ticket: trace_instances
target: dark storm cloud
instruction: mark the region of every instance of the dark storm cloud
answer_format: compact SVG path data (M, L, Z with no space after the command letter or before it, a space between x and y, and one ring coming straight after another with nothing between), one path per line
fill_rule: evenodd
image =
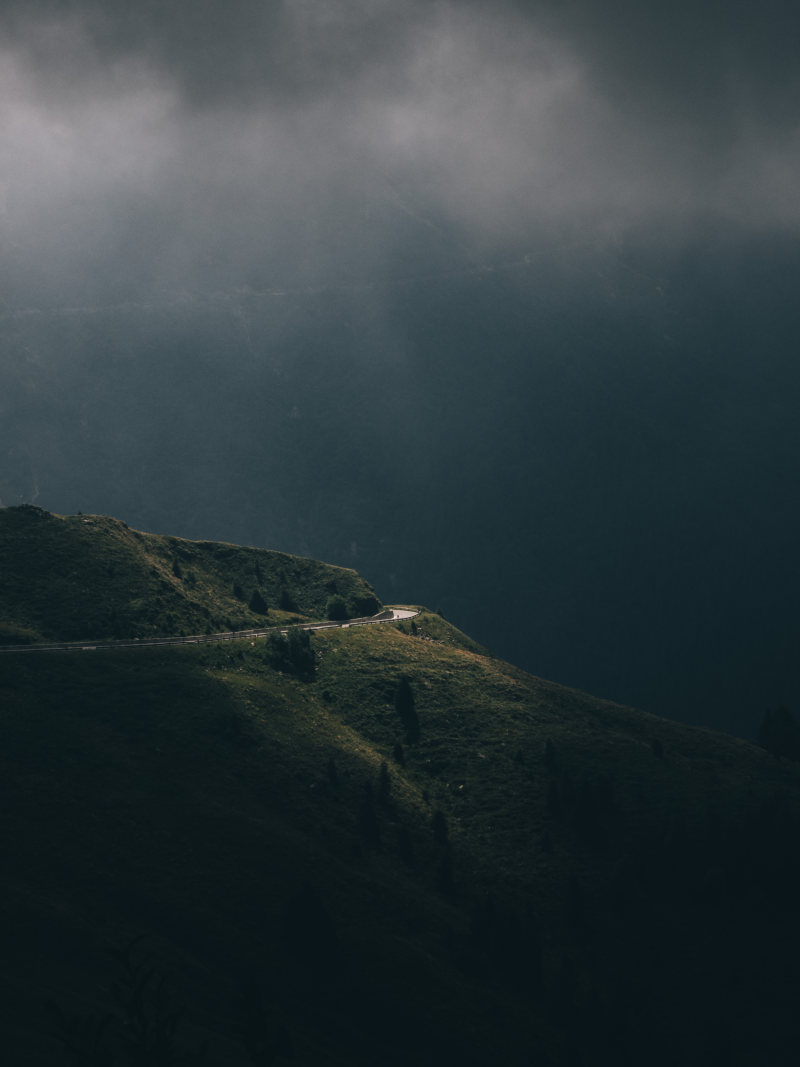
M10 7L8 36L29 51L54 77L76 75L68 54L58 46L56 26L79 23L91 48L99 58L113 62L129 56L146 56L152 66L161 68L180 83L182 93L198 107L232 98L238 105L267 91L281 97L303 97L333 88L340 77L349 77L366 63L381 62L413 28L422 5L411 2L393 4L380 0L368 4L344 0L255 3L251 0L178 0L170 4L146 2L133 5L92 0L68 4L36 0Z
M8 151L2 167L6 227L13 244L43 269L106 274L114 256L154 286L196 285L207 273L215 284L287 282L304 272L318 282L343 257L345 274L365 275L411 232L460 256L490 256L543 230L597 239L625 228L667 224L673 235L707 213L752 226L795 225L799 214L794 194L800 143L789 100L795 77L788 55L789 24L770 18L771 8L670 7L668 12L618 1L597 14L597 5L369 4L352 0L114 5L87 3L8 6L0 62L0 122Z
M794 103L786 90L797 83L794 49L798 20L795 5L779 0L759 3L678 0L670 5L643 4L637 0L611 0L601 5L589 0L488 3L483 0L465 0L459 4L352 0L289 0L255 4L252 0L176 0L169 4L148 0L135 4L105 0L19 0L6 4L8 31L47 61L50 70L59 70L59 51L48 46L48 31L55 21L80 20L97 53L109 59L142 52L179 78L187 92L199 100L235 95L238 99L256 86L305 96L373 62L384 64L416 30L455 21L482 26L488 21L519 27L530 22L572 45L596 71L605 89L628 94L634 85L639 100L665 98L690 100L693 113L724 105L724 97L763 99L791 116Z

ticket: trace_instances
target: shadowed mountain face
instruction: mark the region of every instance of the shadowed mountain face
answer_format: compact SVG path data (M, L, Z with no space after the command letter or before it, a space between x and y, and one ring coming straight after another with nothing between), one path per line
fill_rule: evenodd
M0 873L0 1042L6 1062L40 1066L208 1063L209 1067L443 1065L575 1066L789 1063L797 1044L798 860L793 844L800 826L798 766L744 741L671 722L533 677L491 656L441 617L424 609L412 621L316 632L297 662L268 637L201 646L4 654L0 659L0 844L4 861ZM226 545L203 546L134 532L111 519L66 520L27 508L3 512L3 551L32 595L4 600L7 624L30 624L32 609L47 604L49 618L78 626L107 589L118 603L122 591L106 580L108 566L131 579L139 627L156 631L179 599L169 560L193 567L210 613L257 560L266 583L270 554ZM83 596L65 580L42 589L43 554L27 550L38 543L66 572L81 559ZM340 571L297 559L296 599L312 601L315 581Z
M284 3L123 4L14 0L0 14L0 130L12 146L0 173L0 501L119 515L135 527L258 545L359 567L384 598L397 589L439 607L501 654L539 672L666 714L750 734L765 705L797 704L796 531L798 348L797 67L792 50L799 15L777 0L759 5L674 4L665 9L618 0L598 14L591 3Z

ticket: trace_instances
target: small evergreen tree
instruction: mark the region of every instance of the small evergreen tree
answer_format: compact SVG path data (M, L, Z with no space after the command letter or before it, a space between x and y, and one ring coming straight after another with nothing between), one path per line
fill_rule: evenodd
M373 790L370 782L365 782L363 796L358 815L358 828L361 837L367 847L376 850L380 848L380 828L375 808Z
M266 643L266 657L270 665L275 669L281 671L289 670L288 645L286 638L283 634L273 632L268 635Z
M294 673L302 676L313 673L315 666L315 657L308 631L297 627L291 627L287 633L288 654Z
M446 847L448 844L448 832L447 823L444 815L438 808L433 814L431 823L435 841L441 846Z
M404 727L407 743L412 744L418 741L420 735L419 724L412 687L405 676L400 679L395 695L395 709Z
M390 803L391 790L391 780L389 770L386 762L382 761L379 772L378 783L378 803L385 807Z
M360 617L373 615L379 611L381 607L380 603L374 595L356 596L353 601L353 606L355 610L355 614Z
M335 594L328 599L326 607L326 614L328 619L338 621L348 619L348 613L346 603L341 595Z
M437 872L437 885L443 896L451 901L455 896L455 884L452 865L452 860L449 852L445 852L441 857Z
M246 599L244 591L241 585L236 581L233 583L232 592L234 597L239 600L244 601Z
M260 591L256 588L254 589L249 602L249 606L250 610L257 614L264 615L268 615L268 607Z
M279 606L280 610L290 612L297 611L297 606L289 590L285 586L281 588L279 599Z

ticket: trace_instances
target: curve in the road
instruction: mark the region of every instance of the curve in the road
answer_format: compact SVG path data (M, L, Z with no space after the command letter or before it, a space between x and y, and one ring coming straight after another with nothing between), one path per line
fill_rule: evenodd
M68 652L150 647L155 646L215 643L227 641L267 636L272 633L287 633L291 627L272 627L179 637L71 642L31 645L21 645L0 647L0 654L40 652ZM378 624L410 619L420 614L419 610L407 608L388 608L374 616L344 620L297 624L297 628L310 631Z

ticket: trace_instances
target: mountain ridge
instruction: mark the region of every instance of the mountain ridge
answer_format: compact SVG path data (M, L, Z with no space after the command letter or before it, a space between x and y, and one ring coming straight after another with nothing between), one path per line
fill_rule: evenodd
M31 505L0 509L0 550L6 564L0 574L0 642L12 643L14 635L30 641L98 639L105 637L180 636L187 633L245 629L262 624L268 616L278 623L312 617L325 618L329 597L342 597L342 612L360 616L375 613L381 606L371 587L353 570L271 550L148 534L133 529L120 520L94 515L58 516ZM252 606L255 593L261 597L260 611Z

